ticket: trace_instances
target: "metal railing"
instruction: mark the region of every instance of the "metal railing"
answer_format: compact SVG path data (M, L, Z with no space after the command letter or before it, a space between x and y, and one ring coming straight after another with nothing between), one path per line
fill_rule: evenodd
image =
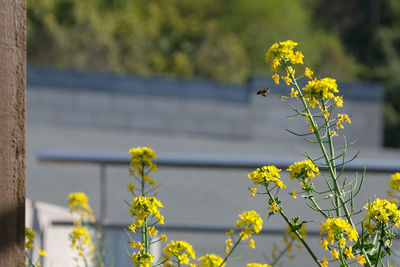
M274 165L281 169L285 169L295 162L304 159L291 157L261 156L231 155L179 154L158 154L156 162L158 166L188 168L247 169L251 170L264 165ZM106 220L106 204L107 200L106 189L106 166L112 166L125 165L129 166L130 158L130 154L79 152L69 151L43 150L38 153L38 160L42 163L86 164L95 165L100 166L100 224L105 227L116 228L123 228L125 224L108 224ZM346 171L356 171L363 172L366 168L369 172L378 173L393 173L400 170L400 160L384 159L357 159L346 164ZM224 226L196 225L168 224L160 228L169 231L185 231L208 232L224 232L230 229ZM263 231L264 234L279 235L283 234L284 229L266 228ZM309 230L308 235L319 235L319 231L313 231ZM53 224L69 224L72 222L55 222Z

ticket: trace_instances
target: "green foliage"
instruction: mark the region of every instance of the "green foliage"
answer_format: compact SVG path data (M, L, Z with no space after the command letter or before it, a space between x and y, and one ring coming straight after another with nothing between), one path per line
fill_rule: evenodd
M173 75L187 77L196 76L231 82L243 82L253 73L265 72L265 64L262 59L267 46L273 42L284 39L292 39L302 43L302 49L310 55L308 64L321 73L336 72L338 79L349 79L358 73L358 67L354 60L346 54L339 39L314 25L310 10L305 1L291 0L285 1L273 0L269 1L255 0L209 0L199 1L183 0L155 1L137 0L87 0L83 1L69 0L28 0L28 60L32 63L79 69L86 69L124 73L136 73L144 75Z

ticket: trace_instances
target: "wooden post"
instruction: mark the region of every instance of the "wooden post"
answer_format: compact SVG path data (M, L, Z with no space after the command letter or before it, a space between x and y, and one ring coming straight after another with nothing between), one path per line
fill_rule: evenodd
M25 266L25 256L24 248L25 232L24 228L25 222L25 118L26 58L26 38L25 34L26 24L26 11L25 0L0 0L0 266L9 267L20 267Z

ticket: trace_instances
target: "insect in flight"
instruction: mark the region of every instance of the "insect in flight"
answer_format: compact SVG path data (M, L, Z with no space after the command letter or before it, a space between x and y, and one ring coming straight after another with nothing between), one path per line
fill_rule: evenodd
M268 88L265 88L258 90L256 94L259 95L261 95L265 97L267 96L267 93L271 90Z

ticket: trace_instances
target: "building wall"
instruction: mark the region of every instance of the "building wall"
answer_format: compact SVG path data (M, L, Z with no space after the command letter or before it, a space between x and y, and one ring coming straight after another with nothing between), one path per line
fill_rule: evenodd
M122 130L144 130L165 133L180 133L227 138L268 139L272 141L290 142L295 139L288 133L282 134L281 128L304 129L304 121L285 118L292 113L287 104L275 99L281 95L288 95L288 89L275 86L268 78L254 78L242 86L203 81L185 81L156 78L130 77L66 72L51 70L32 69L28 74L28 114L28 121L35 123L43 123L63 125L96 127L100 129L111 128ZM349 140L357 140L360 145L379 147L382 143L382 88L373 84L345 84L340 86L345 97L345 112L356 117L351 128L345 132ZM257 96L255 92L260 88L268 86L272 89L268 97Z

